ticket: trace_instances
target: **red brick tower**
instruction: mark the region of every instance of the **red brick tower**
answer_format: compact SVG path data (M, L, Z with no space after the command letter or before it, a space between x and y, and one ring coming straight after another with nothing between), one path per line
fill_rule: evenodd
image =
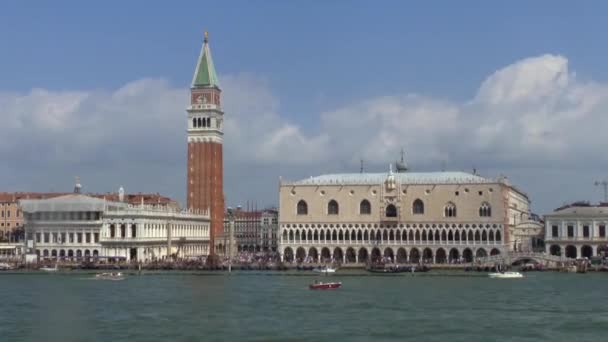
M209 210L211 215L210 246L209 251L211 255L215 254L215 238L223 233L224 211L223 172L223 113L221 105L221 92L212 59L208 43L208 35L205 31L205 37L192 82L190 104L187 110L188 116L188 151L187 208Z

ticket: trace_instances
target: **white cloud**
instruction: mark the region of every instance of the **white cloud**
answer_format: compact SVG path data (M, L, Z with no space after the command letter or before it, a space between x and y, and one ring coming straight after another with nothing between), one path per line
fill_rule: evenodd
M316 115L305 114L313 120L319 120L318 131L309 132L281 116L280 103L265 80L253 74L226 75L222 77L226 115L225 166L231 169L235 184L226 185L229 199L231 188L243 188L252 164L268 172L255 178L274 190L278 175L289 177L283 170L305 169L309 176L347 163L355 168L361 158L373 165L383 165L396 158L400 148L404 145L409 164L415 168L419 165L459 164L494 165L506 172L527 167L568 167L576 163L599 169L606 164L603 154L606 147L604 127L608 127L608 84L579 80L568 67L568 60L563 56L543 55L521 60L496 71L485 80L470 100L462 103L413 94L391 94L361 101ZM0 127L0 160L11 162L0 166L0 175L19 175L8 179L17 180L21 176L43 182L77 172L99 172L96 176L106 179L105 186L126 178L148 191L156 185L175 196L183 196L185 152L185 111L188 89L171 87L165 80L144 79L129 83L113 91L55 91L35 89L26 94L0 93L0 115L3 123Z

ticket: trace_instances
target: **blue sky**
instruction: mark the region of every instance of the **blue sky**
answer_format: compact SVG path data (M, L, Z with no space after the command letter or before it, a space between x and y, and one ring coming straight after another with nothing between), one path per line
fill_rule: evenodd
M356 106L385 97L417 94L435 102L447 102L461 109L475 97L482 83L498 70L527 58L548 54L566 57L568 73L579 82L605 83L607 78L605 33L608 29L605 17L608 7L605 2L527 1L496 2L480 1L447 2L363 1L182 1L170 3L152 1L61 2L5 1L0 4L0 93L25 96L35 89L43 89L55 95L73 92L96 93L103 98L132 82L144 79L162 79L165 90L188 89L204 31L208 29L214 60L222 81L226 79L227 87L248 93L242 84L263 90L271 104L258 103L249 117L247 103L232 107L244 121L269 110L282 122L277 127L296 127L304 140L323 139L324 134L335 140L325 118L346 108L354 112L352 120L358 120ZM432 158L412 157L421 169L437 168L443 158L456 168L469 168L473 163L493 175L500 173L512 174L524 190L528 186L538 211L546 211L560 204L555 194L547 195L528 173L529 167L535 167L535 175L547 165L561 165L553 157L533 166L508 158L485 158L492 150L481 151L479 160L458 158L459 153L440 148L443 157ZM251 163L250 168L265 174L280 167L284 176L296 177L332 171L347 171L355 167L356 152L346 150L336 156L317 159L317 163L280 165L272 161ZM585 178L576 185L566 185L560 200L599 199L598 192L591 186L578 191L578 185L588 184L603 173L602 165L596 165L591 173L582 175L577 169L554 177ZM236 201L257 200L265 204L276 204L276 173L269 173L264 185L251 191L227 189L227 195ZM31 190L37 184L56 184L59 188L71 183L41 178L33 173L27 178L10 177L0 187L9 190ZM181 179L159 184L158 190L182 198ZM18 174L31 164L15 159L0 174ZM112 191L114 186L110 178L103 180L90 180L91 188L98 191ZM184 104L167 107L179 122L185 117ZM49 177L58 177L68 172L59 164L49 166ZM132 180L136 189L151 192L144 180ZM230 170L226 176L237 182L244 176ZM71 172L86 172L79 163L69 166ZM370 167L384 167L382 162L370 160ZM417 150L415 142L407 141L407 150ZM390 152L395 155L401 143L396 142ZM104 107L103 100L97 100L91 107ZM32 133L24 129L20 135ZM179 164L181 159L169 160Z

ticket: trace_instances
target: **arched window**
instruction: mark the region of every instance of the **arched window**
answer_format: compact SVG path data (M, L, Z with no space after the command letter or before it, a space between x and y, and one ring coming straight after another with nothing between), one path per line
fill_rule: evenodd
M456 217L456 207L454 203L450 202L449 202L445 205L444 210L444 216L447 217Z
M207 118L202 118L202 126L204 127L208 127L207 122Z
M192 124L195 129L197 127L197 123L196 118L193 118Z
M416 199L413 203L413 214L424 214L424 204L420 199Z
M202 122L200 117L198 118L197 119L197 126L198 128L202 127Z
M367 215L371 214L371 205L369 201L367 200L362 200L360 204L360 215Z
M206 125L207 127L211 127L211 123L209 122L211 122L209 116L206 120Z
M297 205L297 215L307 215L308 213L308 208L307 204L304 200L300 200Z
M479 216L482 217L491 217L491 206L486 202L484 202L479 209Z
M339 213L339 208L338 204L335 200L331 200L328 204L327 208L328 214L329 215L338 215Z
M393 204L389 204L386 208L385 213L387 218L388 217L397 217L397 209Z

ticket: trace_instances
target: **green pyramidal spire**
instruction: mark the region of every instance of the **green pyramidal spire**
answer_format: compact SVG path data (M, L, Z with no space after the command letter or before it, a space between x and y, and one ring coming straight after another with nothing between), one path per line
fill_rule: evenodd
M205 32L204 42L196 68L192 82L192 87L215 87L219 88L219 83L212 59L211 54L208 43L208 34L209 33Z

